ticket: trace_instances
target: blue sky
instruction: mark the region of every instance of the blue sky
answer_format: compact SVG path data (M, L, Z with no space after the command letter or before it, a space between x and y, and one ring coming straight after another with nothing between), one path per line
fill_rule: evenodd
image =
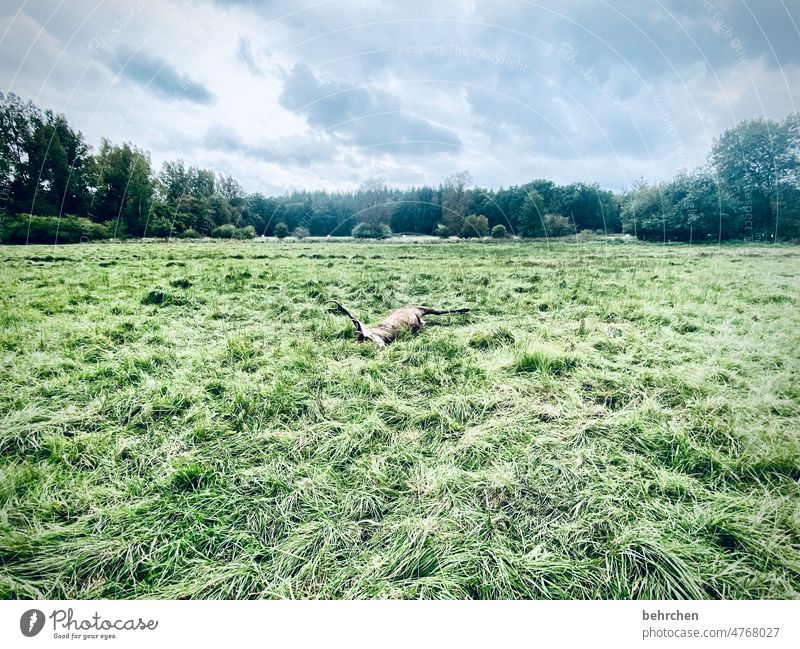
M394 185L437 183L456 170L468 169L477 184L500 187L544 176L560 182L583 180L619 190L641 177L656 181L703 163L714 136L740 120L764 115L778 119L798 110L793 92L800 90L800 1L777 0L473 1L271 0L267 2L211 0L196 2L141 0L39 2L4 2L0 22L0 88L64 113L93 146L105 135L115 142L131 141L150 151L155 166L175 157L236 176L248 190L278 193L294 188L349 189L378 174Z

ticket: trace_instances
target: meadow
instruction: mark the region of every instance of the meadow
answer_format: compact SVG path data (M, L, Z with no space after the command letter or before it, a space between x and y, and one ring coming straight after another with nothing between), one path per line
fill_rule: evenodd
M0 266L0 597L20 598L797 598L800 586L800 248L787 246L662 246L615 240L578 243L244 242L229 241L1 247ZM429 318L427 328L384 349L355 342L351 323L324 304L333 297L370 323L407 302L437 307L471 306L472 313Z

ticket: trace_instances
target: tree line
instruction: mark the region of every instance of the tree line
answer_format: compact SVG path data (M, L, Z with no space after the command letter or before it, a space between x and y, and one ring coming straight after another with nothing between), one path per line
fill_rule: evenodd
M631 189L614 194L595 183L558 184L542 179L498 189L474 187L468 172L457 172L436 186L392 188L381 178L368 179L355 191L294 191L278 197L246 192L233 177L177 161L167 161L156 171L148 153L131 143L114 144L104 138L95 152L61 114L40 108L12 94L0 94L0 194L4 203L3 242L63 242L96 238L157 237L347 236L382 237L392 233L469 237L497 236L554 237L589 231L607 233L627 232L645 240L690 240L800 238L800 179L798 118L795 114L780 122L764 119L744 121L715 140L707 164L691 172L682 172L669 182L649 184L639 180Z

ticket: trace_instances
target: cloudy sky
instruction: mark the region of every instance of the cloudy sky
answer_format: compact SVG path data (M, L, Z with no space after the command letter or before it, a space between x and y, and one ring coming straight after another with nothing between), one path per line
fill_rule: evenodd
M618 190L641 177L658 180L703 163L714 136L740 120L764 115L779 119L798 110L793 93L800 91L800 2L796 0L399 0L241 0L73 0L3 1L0 13L0 88L65 114L93 146L104 136L116 142L131 141L150 152L155 166L174 158L235 175L248 190L273 194L300 187L353 188L370 176L382 175L393 185L437 183L454 171L468 169L477 184L500 187L543 176L561 182L584 180Z

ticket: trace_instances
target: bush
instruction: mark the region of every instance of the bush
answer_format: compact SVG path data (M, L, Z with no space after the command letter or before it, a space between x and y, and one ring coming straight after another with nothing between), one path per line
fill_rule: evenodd
M256 234L255 228L251 225L241 228L237 228L232 224L224 224L211 230L210 236L214 238L250 239L254 238Z
M385 239L391 237L391 231L387 224L381 223L376 224L366 223L360 223L354 227L351 234L355 238L362 238Z
M297 227L293 232L293 236L298 239L303 239L310 236L310 232L308 228L302 227Z
M546 214L543 218L543 223L547 237L558 237L568 235L574 233L574 229L570 220L562 215L556 214Z
M238 239L254 239L256 235L256 231L253 225L249 225L241 228L237 228L234 237Z
M236 227L232 224L225 224L220 226L213 228L209 234L214 238L233 238Z
M204 236L199 232L193 228L189 228L184 231L177 234L177 238L188 239L196 239L201 238Z
M279 239L285 239L289 234L289 230L287 224L280 222L276 224L274 232L275 236Z
M155 216L150 222L145 232L145 236L150 237L166 238L170 236L172 230L171 223L171 219Z
M448 228L443 224L439 224L434 231L433 234L438 237L442 238L446 238L450 236L450 232Z
M508 235L507 229L501 224L497 224L492 228L491 233L491 238L499 239L506 238Z
M463 238L477 238L489 236L489 228L487 216L473 214L466 217L463 222L461 227L460 236Z
M106 224L93 222L85 218L66 216L61 217L47 216L33 216L22 214L9 217L4 220L1 243L20 244L30 243L35 244L77 243L84 241L107 239L113 234L113 222Z

